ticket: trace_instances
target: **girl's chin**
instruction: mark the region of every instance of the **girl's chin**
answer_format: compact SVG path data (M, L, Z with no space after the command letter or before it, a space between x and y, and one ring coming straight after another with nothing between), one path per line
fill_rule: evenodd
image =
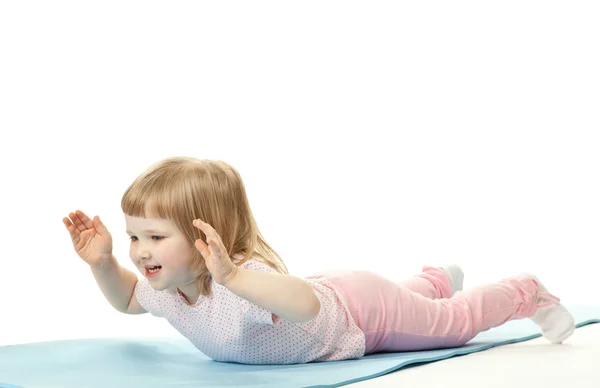
M162 284L161 284L154 282L150 282L150 284L153 289L157 291L163 291L169 287L166 287Z

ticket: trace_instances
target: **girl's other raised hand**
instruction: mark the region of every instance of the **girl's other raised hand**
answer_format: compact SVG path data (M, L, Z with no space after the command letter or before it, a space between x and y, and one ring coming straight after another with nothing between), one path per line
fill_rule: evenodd
M75 251L82 259L92 267L97 268L112 259L112 238L106 227L100 220L98 216L94 216L93 220L80 210L69 213L69 217L64 217L63 222L70 234Z

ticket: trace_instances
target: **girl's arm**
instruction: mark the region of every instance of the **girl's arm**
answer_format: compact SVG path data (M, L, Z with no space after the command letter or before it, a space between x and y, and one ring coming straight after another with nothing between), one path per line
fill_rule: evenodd
M302 279L289 275L256 271L237 267L236 273L223 285L237 295L267 310L283 319L297 323L307 322L316 317L320 310L320 302L311 285Z
M93 275L100 289L110 304L116 309L121 312L131 314L141 314L147 311L142 308L134 295L134 289L138 279L136 275L118 264L113 255L111 259L97 266L91 266Z
M137 281L137 276L119 265L112 253L112 237L108 230L97 215L91 220L83 211L78 210L69 213L69 217L64 217L63 222L70 235L75 251L90 267L99 287L110 304L119 311L132 314L138 314L146 312L139 304L133 292Z
M249 270L238 267L232 262L220 237L211 225L198 219L193 221L193 225L203 231L208 239L206 244L202 239L195 240L195 245L203 257L214 281L224 286L237 295L267 310L283 319L297 323L310 321L320 312L320 302L311 285L307 282L299 278L290 275Z

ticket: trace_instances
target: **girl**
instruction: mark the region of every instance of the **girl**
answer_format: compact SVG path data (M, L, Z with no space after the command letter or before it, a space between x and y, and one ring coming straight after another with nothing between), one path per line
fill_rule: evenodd
M540 326L543 335L552 342L560 343L574 332L574 320L565 307L532 275L520 275L467 291L461 291L463 274L458 266L443 268L425 267L423 273L399 284L367 271L331 271L302 279L289 275L283 261L262 237L253 217L242 180L237 171L224 162L181 157L174 157L160 161L141 174L124 193L121 204L130 238L130 257L142 275L142 279L118 264L112 252L112 236L97 215L92 219L78 210L63 219L77 254L89 265L99 287L109 302L119 311L131 314L149 313L165 318L201 351L215 360L254 364L287 364L348 359L379 352L411 351L461 346L481 332L515 319L530 318Z

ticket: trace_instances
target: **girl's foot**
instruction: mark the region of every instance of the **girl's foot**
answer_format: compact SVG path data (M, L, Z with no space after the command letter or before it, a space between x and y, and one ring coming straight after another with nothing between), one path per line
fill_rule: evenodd
M529 274L525 275L535 280L538 285L538 298L537 302L548 306L540 307L530 319L538 325L541 329L542 335L552 343L559 344L572 335L575 329L575 323L572 315L565 306L561 304L559 299L551 295L543 284L539 280L536 276Z
M457 291L461 291L463 288L463 282L464 274L461 268L458 265L452 264L442 268L451 286L452 294L453 296Z

